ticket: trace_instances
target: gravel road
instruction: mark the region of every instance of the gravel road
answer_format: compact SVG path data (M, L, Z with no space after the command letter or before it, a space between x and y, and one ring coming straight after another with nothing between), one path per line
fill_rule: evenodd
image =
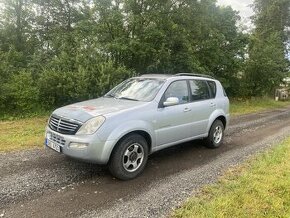
M202 146L200 141L195 141L178 145L151 155L144 173L135 180L124 182L112 178L106 168L73 160L49 150L41 149L0 154L0 217L161 217L168 216L173 208L179 205L202 186L216 181L220 174L229 168L242 162L250 156L271 147L290 135L290 107L259 113L234 117L227 131L224 143L221 148L213 150L207 149Z

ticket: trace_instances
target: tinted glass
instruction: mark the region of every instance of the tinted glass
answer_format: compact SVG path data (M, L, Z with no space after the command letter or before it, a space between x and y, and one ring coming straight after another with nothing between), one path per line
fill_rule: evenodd
M216 83L213 81L208 81L208 84L211 90L213 96L211 97L215 98L216 96Z
M225 97L227 97L227 95L225 89L223 87L223 92Z
M179 99L179 103L181 104L189 102L188 90L187 83L184 79L183 81L176 81L170 84L168 88L165 93L165 100L170 97L175 97Z
M142 78L132 78L125 81L117 86L104 96L105 97L111 97L115 98L128 100L143 101L149 101L153 100L156 95L164 83L164 80L160 79Z
M190 80L191 96L192 101L195 101L209 99L210 97L210 95L208 87L206 81L196 80Z

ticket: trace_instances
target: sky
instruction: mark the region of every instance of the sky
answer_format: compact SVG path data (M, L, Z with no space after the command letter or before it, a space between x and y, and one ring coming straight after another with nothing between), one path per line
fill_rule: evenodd
M253 0L219 0L217 1L219 5L231 6L233 9L240 12L240 15L242 19L241 22L248 27L250 27L251 28L253 26L251 22L250 18L253 14L253 11L251 7L250 6L253 2Z

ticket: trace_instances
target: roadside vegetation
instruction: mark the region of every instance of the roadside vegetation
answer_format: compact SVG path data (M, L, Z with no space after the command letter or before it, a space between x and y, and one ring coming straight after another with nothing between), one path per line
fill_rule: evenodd
M0 152L5 152L17 150L21 150L30 148L34 148L43 146L44 142L44 131L47 120L47 117L42 117L38 118L34 117L34 118L19 119L11 121L0 121Z
M41 115L33 114L29 118L16 117L6 117L0 121L0 152L4 152L17 150L21 150L31 148L39 148L43 146L44 140L44 130L48 119L49 113L47 112ZM231 115L239 115L246 114L254 112L259 112L264 110L277 108L290 105L290 101L284 102L277 102L268 98L256 98L258 99L244 100L235 100L231 101Z
M255 99L272 94L275 88L279 87L283 79L289 75L289 60L285 55L290 49L286 46L289 41L288 27L290 26L288 9L290 5L290 0L254 0L253 8L255 13L253 17L254 29L250 31L243 31L239 26L240 19L238 13L230 7L219 6L215 0L204 1L146 0L142 1L130 0L83 1L79 0L65 1L3 0L0 9L0 121L0 151L22 148L41 146L43 137L42 133L48 113L55 108L74 102L95 98L102 95L119 82L133 75L152 73L172 73L189 72L209 74L220 80L230 98ZM231 105L231 114L241 114L260 111L266 108L274 108L288 105L284 102L275 102L271 100L248 100L244 101L234 100Z
M119 82L133 75L152 73L174 73L188 72L209 74L220 80L230 97L255 97L271 95L289 73L289 60L285 55L289 50L289 35L287 31L290 25L288 9L290 5L290 0L254 0L253 7L255 13L253 17L254 30L241 29L239 13L230 7L219 6L215 0L202 1L176 0L120 0L84 1L78 0L66 1L2 0L0 11L0 117L29 115L43 111L50 111L54 108L74 102L97 97L103 94Z
M258 98L244 99L236 99L230 100L230 111L231 115L241 115L251 113L260 112L265 110L274 109L287 106L290 106L290 101L276 101L272 98L266 97L262 98Z
M290 138L269 152L259 155L241 166L234 168L226 173L216 184L205 187L200 193L195 196L190 198L187 202L178 209L174 211L172 217L178 218L185 217L207 217L205 218L215 217L290 217Z

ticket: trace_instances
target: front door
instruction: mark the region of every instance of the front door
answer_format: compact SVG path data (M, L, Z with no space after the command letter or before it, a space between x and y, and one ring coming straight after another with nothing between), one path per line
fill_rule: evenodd
M179 104L172 106L158 108L157 125L156 134L157 146L163 145L176 142L190 137L191 133L190 127L192 123L189 106L190 105L189 96L189 92L187 82L186 80L178 80L180 81L175 81L171 83L167 89L164 94L163 101L170 97L175 97L179 99Z

